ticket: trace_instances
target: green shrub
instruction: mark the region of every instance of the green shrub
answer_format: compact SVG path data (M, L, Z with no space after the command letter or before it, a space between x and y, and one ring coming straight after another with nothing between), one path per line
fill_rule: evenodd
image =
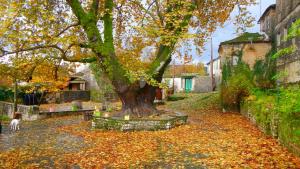
M10 89L6 87L0 87L0 101L7 101L12 100L13 96L13 91Z
M300 101L299 103L300 97L300 90L299 86L292 86L294 87L282 88L275 90L263 90L257 89L252 91L252 95L245 100L249 101L248 103L250 108L257 123L265 129L267 133L270 129L271 125L270 124L272 119L278 118L279 122L278 131L279 138L285 143L291 143L295 145L300 146Z
M172 95L167 97L167 101L176 101L185 99L187 97L180 96Z
M300 101L299 103L300 97L300 88L298 87L290 87L285 89L281 88L279 97L278 101L278 105L277 108L280 113L280 118L281 122L279 127L282 131L280 135L280 136L284 141L288 141L290 140L300 146L300 137L298 133L299 133L300 129Z
M0 115L0 121L9 121L11 119L6 115Z
M245 97L249 96L251 91L254 86L252 79L252 73L248 65L244 63L241 59L241 52L240 55L238 62L235 66L231 65L231 62L227 62L223 67L224 68L222 74L221 95L222 106L227 109L240 109L240 103L243 99Z

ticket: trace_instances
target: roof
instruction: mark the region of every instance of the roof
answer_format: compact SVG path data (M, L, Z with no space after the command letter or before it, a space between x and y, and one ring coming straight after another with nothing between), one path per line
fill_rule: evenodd
M198 73L183 73L182 72L181 77L195 77L199 75Z
M69 79L69 83L84 83L87 81L82 78L77 76L71 76L70 81Z
M233 39L227 41L221 42L220 46L221 45L233 44L240 43L247 43L251 42L253 43L264 42L268 42L270 41L266 41L264 35L262 35L258 33L252 33L246 32L241 35Z
M275 10L276 8L276 4L273 4L269 6L264 12L258 21L259 24L263 18L267 15L270 10Z
M186 64L184 65L169 65L164 74L163 77L166 78L170 77L171 78L176 77L180 78L181 77L183 73L196 73L200 72L201 67L199 66L201 65L191 64Z
M214 62L218 60L219 59L221 58L219 57L215 58L211 61L211 60L205 65L208 65L212 62Z

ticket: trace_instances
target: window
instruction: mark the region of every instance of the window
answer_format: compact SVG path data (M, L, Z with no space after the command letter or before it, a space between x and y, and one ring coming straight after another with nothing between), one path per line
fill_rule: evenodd
M270 28L270 17L268 15L266 19L266 25L268 31Z
M284 30L284 35L283 39L286 40L288 34L287 27L285 27Z
M232 63L233 65L237 65L238 63L239 58L237 56L233 56L232 60L233 58Z
M280 32L278 32L276 40L277 40L277 46L280 46L281 42L281 36Z

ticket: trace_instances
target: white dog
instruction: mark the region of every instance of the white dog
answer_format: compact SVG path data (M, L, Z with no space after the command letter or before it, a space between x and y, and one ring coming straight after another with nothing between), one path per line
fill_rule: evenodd
M20 120L18 119L13 119L10 124L10 129L13 131L20 130L19 124L20 126Z

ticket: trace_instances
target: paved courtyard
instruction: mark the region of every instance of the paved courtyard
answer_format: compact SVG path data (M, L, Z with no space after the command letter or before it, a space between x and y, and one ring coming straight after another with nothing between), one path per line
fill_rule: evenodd
M13 133L7 129L7 124L5 125L4 132L0 136L0 168L6 169L9 168L198 168L300 168L300 159L289 152L284 148L274 139L265 135L261 132L252 124L247 119L236 113L222 113L214 103L215 96L207 95L195 95L180 101L170 102L159 108L166 109L170 109L181 110L189 115L190 124L178 127L169 131L143 132L131 132L125 133L114 131L94 131L90 130L90 122L83 121L81 116L74 116L54 118L45 120L30 122L22 122L20 131ZM193 103L197 100L197 104Z

